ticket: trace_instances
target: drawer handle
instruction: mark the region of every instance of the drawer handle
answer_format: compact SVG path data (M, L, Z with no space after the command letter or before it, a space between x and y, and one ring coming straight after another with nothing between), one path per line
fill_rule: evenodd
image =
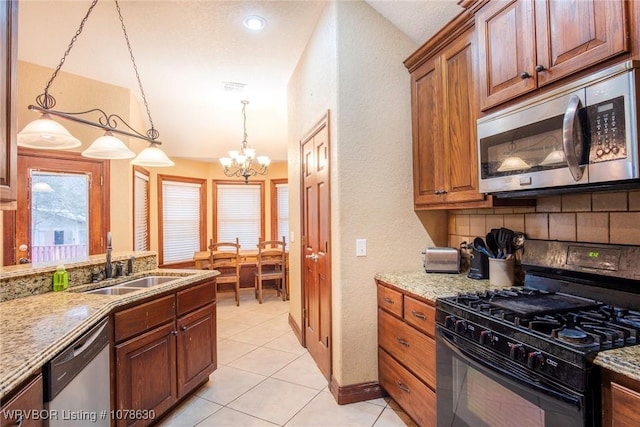
M412 309L412 314L413 316L422 320L426 320L427 318L428 317L423 314L415 311L413 310Z
M402 383L403 382L397 381L397 384L400 389L401 390L406 393L410 393L410 392L409 388Z
M406 341L400 338L401 337L396 337L397 342L402 345L406 347L410 347L410 344Z
M385 297L383 298L386 303L393 304L395 303L394 300L393 300L388 297Z
M184 332L185 331L188 329L187 326L184 325L180 327L180 330Z

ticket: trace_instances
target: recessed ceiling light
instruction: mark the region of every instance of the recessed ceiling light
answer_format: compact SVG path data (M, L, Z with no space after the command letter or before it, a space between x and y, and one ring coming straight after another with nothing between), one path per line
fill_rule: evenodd
M251 15L251 16L246 17L243 22L245 27L252 30L256 31L260 30L264 28L266 24L266 20L263 18L259 16L255 15Z

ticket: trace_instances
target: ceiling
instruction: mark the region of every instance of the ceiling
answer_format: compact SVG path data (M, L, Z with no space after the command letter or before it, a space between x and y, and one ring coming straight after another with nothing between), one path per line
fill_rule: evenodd
M202 161L215 161L229 150L240 148L243 130L241 99L247 99L247 130L249 146L277 161L287 159L287 83L327 2L310 0L280 1L148 1L120 0L120 6L154 124L160 135L164 151L171 157L197 158ZM135 96L141 97L114 3L108 0L97 3L61 70L132 89ZM52 68L56 67L90 5L86 0L59 1L20 0L18 59ZM401 30L419 46L462 10L455 0L387 1L367 0L368 4ZM260 33L243 28L242 22L247 15L261 15L268 23ZM245 84L242 91L224 89L227 82ZM86 108L100 108L98 104Z

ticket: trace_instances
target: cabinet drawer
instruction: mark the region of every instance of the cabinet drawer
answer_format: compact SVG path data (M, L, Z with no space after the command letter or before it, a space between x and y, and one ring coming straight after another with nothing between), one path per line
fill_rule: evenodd
M409 324L432 337L435 337L435 308L427 304L407 296L404 296L404 320Z
M400 317L402 316L403 310L403 297L401 293L386 287L378 285L377 298L378 306Z
M38 415L43 408L43 380L42 375L39 375L29 383L12 398L7 402L3 402L0 417L0 426L5 427L14 426L33 427L42 425L42 420L30 417L28 419L25 415L33 415L34 411L38 411ZM22 411L23 418L18 418L18 411ZM21 424L20 419L23 419Z
M379 369L379 380L381 385L412 419L420 426L436 426L436 394L383 350L379 349L378 353Z
M379 346L393 356L423 381L435 390L435 341L431 338L425 335L398 319L379 309L378 311L379 321L378 338Z
M115 322L115 341L118 342L175 319L175 299L174 295L169 295L114 314Z
M193 286L188 289L181 291L177 293L177 302L178 316L184 314L211 303L216 300L216 289L213 281L206 281L208 282Z

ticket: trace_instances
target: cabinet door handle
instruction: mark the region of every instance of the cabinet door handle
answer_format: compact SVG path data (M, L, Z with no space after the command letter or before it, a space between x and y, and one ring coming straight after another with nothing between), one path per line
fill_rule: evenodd
M176 330L175 330L170 333L174 336L177 336L178 335L178 331Z
M180 331L184 331L183 332L187 330L188 329L187 326L184 325L180 327Z
M527 79L532 77L528 72L524 71L520 74L520 78L523 80Z
M394 300L393 300L388 297L384 297L383 299L386 303L393 304L395 303Z
M415 310L412 310L412 314L413 316L422 320L426 320L428 318L424 314L416 312Z
M408 347L411 345L406 341L404 340L399 337L396 337L397 342L401 345L406 346L404 347Z
M535 67L535 71L538 72L538 73L546 70L546 66L545 68L543 65L539 64Z
M406 393L410 393L410 391L408 387L404 385L401 381L397 381L397 384L400 389L401 390Z

